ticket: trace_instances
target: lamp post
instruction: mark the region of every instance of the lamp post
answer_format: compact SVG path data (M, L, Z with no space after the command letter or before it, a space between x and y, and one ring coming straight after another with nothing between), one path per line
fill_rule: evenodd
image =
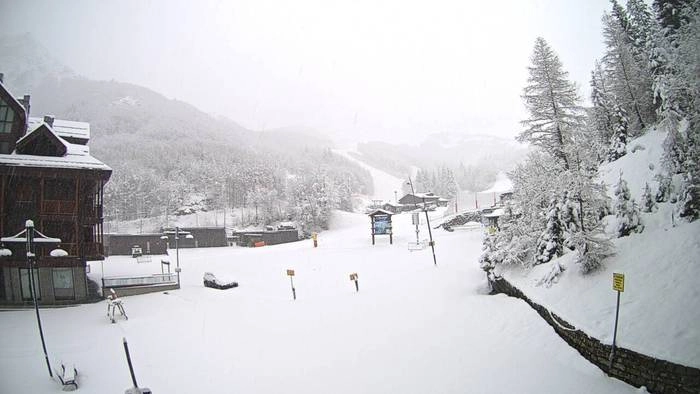
M179 236L181 233L184 234L186 239L192 239L194 238L190 232L186 231L181 231L176 225L174 234L175 236L174 241L175 239L176 255L176 267L175 272L177 273L178 287L180 289L180 274L181 270L179 264ZM167 235L163 235L160 239L169 239Z
M429 220L429 216L425 201L425 196L422 197L423 203L423 209L425 213L429 233L430 241L429 245L431 246L434 263L435 266L437 266L434 245L435 244L432 237L432 233ZM413 195L414 207L417 207L416 201L416 197L412 182L409 175L408 182L409 186L410 184L411 190Z
M27 262L27 266L29 273L29 289L33 302L43 350L50 377L53 377L52 371L47 352L40 316L36 294L34 275L33 271L36 266L36 256L34 252L34 243L53 243L57 244L62 241L58 238L47 237L36 229L32 220L26 220L24 230L14 236L0 238L0 241L4 243L25 243ZM66 252L60 249L55 249L51 252L51 256L59 257L60 256L67 256ZM0 250L0 256L11 256L12 252L8 249L4 248Z

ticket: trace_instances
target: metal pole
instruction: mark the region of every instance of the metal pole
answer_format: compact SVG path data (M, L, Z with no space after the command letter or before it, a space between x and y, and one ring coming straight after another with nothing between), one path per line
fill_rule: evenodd
M295 288L293 282L293 276L290 276L291 290L292 288L293 295L293 299L296 300L296 293Z
M615 319L614 330L614 334L611 353L609 359L609 367L612 368L612 365L615 354L616 344L616 338L618 323L619 312L620 300L620 291L617 291L617 302Z
M179 243L178 245L179 237L179 228L177 225L176 228L175 240L176 248L176 269L178 284L178 290L181 286L180 285L180 279L179 258Z
M29 271L30 287L30 291L34 305L41 342L49 374L52 379L53 377L52 371L45 343L38 305L34 280L33 269L34 267L33 260L35 256L33 252L33 243L34 229L33 222L27 219L26 226L26 241L27 259Z
M425 199L423 199L424 203L424 207L426 218L429 233L430 241L430 246L431 246L434 263L435 266L437 266L435 251L434 246L434 242L432 236L431 227L430 225L428 212L426 208L425 207Z
M132 382L135 388L138 388L138 386L132 364L128 347L127 341L125 337L123 337L123 344L127 360L130 373L132 380Z

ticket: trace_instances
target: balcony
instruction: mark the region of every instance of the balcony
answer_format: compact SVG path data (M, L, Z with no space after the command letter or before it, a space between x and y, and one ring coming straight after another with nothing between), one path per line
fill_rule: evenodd
M42 203L41 212L42 214L51 215L73 215L77 214L77 207L75 201L67 200L44 200Z

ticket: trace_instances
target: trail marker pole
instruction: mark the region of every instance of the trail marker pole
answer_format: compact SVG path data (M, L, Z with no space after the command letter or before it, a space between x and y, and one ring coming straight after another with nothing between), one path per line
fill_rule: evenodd
M611 352L609 358L609 368L612 368L616 347L616 341L618 322L619 317L620 301L620 296L623 291L624 293L624 274L617 273L613 273L613 288L617 293L616 313L615 317L614 332L612 347Z
M127 341L125 337L123 337L123 344L125 352L132 381L133 385L133 387L137 388L138 386L133 368L132 362L130 356L128 345Z
M293 278L295 274L295 271L291 269L287 269L287 274L290 278L291 288L293 295L293 299L296 300L296 293L293 281Z
M354 283L356 288L356 292L360 292L359 291L358 274L357 273L353 273L351 274L350 275L350 280L355 282Z

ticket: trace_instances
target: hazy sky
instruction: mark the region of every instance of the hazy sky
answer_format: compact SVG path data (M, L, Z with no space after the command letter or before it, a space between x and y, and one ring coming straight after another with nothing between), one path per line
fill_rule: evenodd
M23 1L0 0L0 34L30 32L59 60L85 77L134 83L151 88L171 98L187 101L206 112L224 115L251 129L299 126L366 139L416 140L438 131L481 133L513 137L520 131L519 121L527 117L520 96L526 81L529 59L536 36L543 36L557 52L572 80L579 84L582 97L588 97L588 82L594 59L600 58L603 48L599 18L609 7L609 0L393 1L194 1Z

